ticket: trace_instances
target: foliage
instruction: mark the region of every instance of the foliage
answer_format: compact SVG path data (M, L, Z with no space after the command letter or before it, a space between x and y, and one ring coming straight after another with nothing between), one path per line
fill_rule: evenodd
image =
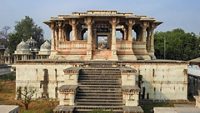
M21 88L20 86L17 90L17 95L19 100L21 100L21 102L25 107L26 110L28 110L29 106L30 102L31 104L32 98L34 95L36 91L36 89L31 87L27 87Z
M165 48L165 57L166 59L179 60L189 60L200 56L200 38L193 33L186 33L184 30L180 29L173 29L175 30L164 32L156 32L155 35L155 53L157 58L160 59L164 59L164 46ZM164 45L165 42L165 47Z
M100 110L96 109L98 110L94 110L88 113L114 113L112 111L108 111L99 109Z
M15 72L10 73L6 74L0 76L0 80L9 80L14 81L16 78Z
M11 53L13 53L16 48L17 44L19 44L22 40L26 41L27 40L31 37L33 37L33 39L34 39L38 42L38 46L39 46L44 42L43 35L43 30L38 26L34 23L33 19L27 16L25 16L25 18L20 21L17 22L15 26L15 31L9 34L9 43L8 45Z
M0 45L3 45L7 46L8 40L8 30L11 28L7 26L4 26L0 31Z

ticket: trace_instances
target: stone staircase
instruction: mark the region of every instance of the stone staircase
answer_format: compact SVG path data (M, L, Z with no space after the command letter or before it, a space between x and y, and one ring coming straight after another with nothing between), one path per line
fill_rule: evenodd
M112 111L115 113L122 113L123 111L123 106L121 84L121 73L119 69L111 67L111 65L96 64L94 65L80 70L79 81L78 79L79 84L78 89L76 96L75 107L74 111L77 113L88 113L89 111L98 110L98 109Z

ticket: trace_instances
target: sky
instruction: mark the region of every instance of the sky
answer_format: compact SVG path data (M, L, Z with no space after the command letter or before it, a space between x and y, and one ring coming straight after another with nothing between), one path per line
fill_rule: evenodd
M10 32L12 32L17 21L19 21L26 16L33 18L34 22L41 27L44 31L44 35L45 39L50 39L50 29L43 22L50 19L50 17L54 17L58 15L69 14L73 12L78 12L76 11L84 12L88 10L116 10L120 12L131 12L137 15L144 15L155 18L159 21L165 22L159 26L155 31L168 31L177 28L181 28L188 32L193 32L199 35L200 31L200 0L0 0L0 29L6 26L10 26L11 28Z

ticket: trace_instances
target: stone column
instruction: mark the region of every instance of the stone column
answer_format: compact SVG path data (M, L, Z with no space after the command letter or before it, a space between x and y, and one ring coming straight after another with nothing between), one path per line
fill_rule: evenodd
M149 25L149 23L147 22L142 22L141 27L142 27L141 34L141 40L140 41L144 43L143 47L144 46L143 50L144 49L142 54L144 55L140 56L145 60L150 60L151 58L148 53L147 50L147 45L146 47L147 43L147 40L146 42L147 36L147 28Z
M70 23L72 27L72 39L71 37L72 41L77 40L77 24L76 20L72 19Z
M50 26L51 30L51 51L54 51L55 49L55 24L53 23L52 22Z
M93 21L92 23L92 18L87 18L85 21L85 22L87 26L88 31L87 40L87 55L86 60L91 60L92 58L92 25Z
M128 41L132 41L133 39L132 32L132 28L135 23L136 22L132 20L128 20L127 25L128 23Z
M116 52L116 26L118 22L116 18L113 18L110 22L110 23L112 26L112 31L111 44L112 57L111 60L118 60L118 58Z
M58 42L62 40L62 22L60 22L58 23L59 31L58 36L59 34L58 38Z
M152 59L156 59L154 52L155 52L154 45L154 29L157 27L154 25L152 25L150 31L150 44L149 55L150 55Z
M147 22L143 22L141 25L142 29L141 34L142 32L141 36L141 40L142 42L146 42L147 35L147 31L146 30L148 26Z

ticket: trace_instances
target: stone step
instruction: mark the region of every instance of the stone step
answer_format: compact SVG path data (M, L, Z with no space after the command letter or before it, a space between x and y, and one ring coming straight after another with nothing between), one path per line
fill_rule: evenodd
M79 106L76 106L74 111L77 113L87 113L95 110L99 110L112 111L114 113L123 113L123 107L121 106L83 106L77 105Z
M112 76L79 76L79 81L82 80L118 80L122 77Z
M123 103L121 99L110 100L106 99L77 99L76 102L101 102L110 103L108 102L113 103L113 102L116 103Z
M105 79L107 80L80 80L77 82L120 82L121 84L121 80L117 79L115 80L111 80L107 79L109 80Z
M103 93L97 93L93 92L89 93L88 92L84 93L82 92L78 92L77 91L78 95L89 96L94 96L92 95L101 96L121 96L123 94L121 92L115 93L111 92Z
M122 96L114 96L110 97L106 96L107 97L103 96L77 96L76 99L101 99L114 100L120 100L118 99L122 100Z
M86 102L76 102L76 105L83 105L96 106L123 106L123 103L121 102L118 103L114 102L104 102L106 101L102 102L97 102L99 101L95 102L88 101Z
M110 82L81 82L78 84L83 85L120 85L120 83Z
M79 88L82 89L89 89L93 88L100 89L105 88L103 89L107 88L109 89L116 88L121 88L121 85L79 85Z
M109 90L78 90L79 93L121 93L121 90L111 90L107 89Z
M104 68L106 69L90 69L86 70L86 69L80 71L80 74L121 74L121 71L119 70L112 69L108 69Z
M79 88L78 91L121 91L121 89L119 88L108 88L110 89L106 88L97 88L99 89L93 88Z

